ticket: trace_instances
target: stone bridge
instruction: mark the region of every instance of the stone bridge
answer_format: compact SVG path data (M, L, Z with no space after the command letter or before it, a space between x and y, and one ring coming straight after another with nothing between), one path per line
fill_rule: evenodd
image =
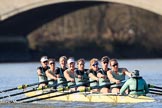
M19 61L25 60L24 57L29 61L30 57L28 53L28 49L26 37L29 33L42 25L63 15L82 8L100 4L108 2L118 3L136 7L144 9L157 14L162 15L162 0L0 0L0 48L1 50L0 61L16 61L14 60Z
M0 0L0 20L2 21L8 18L17 14L22 13L25 11L26 11L36 8L53 4L63 3L74 2L88 2L86 1L95 2L112 2L124 4L129 5L136 7L145 9L161 15L162 15L162 0Z
M140 8L145 9L158 14L161 15L162 15L162 0L0 0L0 35L21 35L25 36L29 33L43 24L60 16L73 11L86 7L94 5L99 5L97 4L108 2L119 3L128 5Z

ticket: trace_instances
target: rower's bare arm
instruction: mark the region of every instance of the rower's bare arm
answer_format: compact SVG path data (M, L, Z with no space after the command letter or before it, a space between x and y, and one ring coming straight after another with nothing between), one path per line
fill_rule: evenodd
M120 82L120 80L115 79L112 74L112 71L110 69L108 72L107 70L107 75L108 77L111 82L115 82L117 84L121 83Z
M41 76L42 74L40 69L37 69L37 72L38 76Z
M94 80L98 81L98 78L91 73L90 72L89 77L92 78Z
M130 72L125 68L124 67L123 71L125 74L126 75L130 77L131 77L131 72Z
M60 75L59 74L55 75L58 77L56 78L60 78Z
M69 75L67 70L65 70L64 73L64 77L65 77L67 81L74 81L74 79L69 76L71 75Z
M100 74L102 73L97 73L97 77L100 78L104 78L104 75Z
M57 80L57 78L50 73L48 69L45 73L46 73L46 76L52 79Z

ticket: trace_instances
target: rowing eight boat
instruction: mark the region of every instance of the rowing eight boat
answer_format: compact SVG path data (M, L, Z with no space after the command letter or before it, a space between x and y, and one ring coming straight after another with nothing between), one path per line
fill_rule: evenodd
M82 92L84 93L77 93L61 96L53 98L48 99L50 100L65 101L71 101L86 102L99 102L114 103L132 103L147 102L153 102L156 100L152 98L147 96L121 96L114 94L110 93L106 94L96 94L86 93ZM65 92L54 92L56 93L52 93L37 97L38 98L42 98L58 95L63 93ZM42 91L33 91L35 92L26 93L25 95L29 97L32 96L40 94L42 94Z

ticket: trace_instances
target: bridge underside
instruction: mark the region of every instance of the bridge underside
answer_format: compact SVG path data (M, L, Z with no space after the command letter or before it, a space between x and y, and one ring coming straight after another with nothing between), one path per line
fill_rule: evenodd
M0 35L21 35L25 36L29 33L43 24L46 24L44 23L48 22L68 13L82 8L100 4L101 3L106 3L110 2L126 4L129 5L145 9L162 15L162 5L161 7L162 1L160 0L156 0L156 2L153 0L130 0L92 0L88 1L86 0L79 0L81 1L75 0L58 0L60 1L54 0L38 0L32 1L34 0L29 0L25 2L20 0L13 0L12 3L10 1L4 0L0 0L4 4L0 4L0 31Z
M2 0L0 1L5 3L4 4L0 4L0 31L0 35L21 35L25 36L26 35L37 28L46 23L70 12L75 11L78 9L95 5L98 5L102 3L106 3L110 2L126 4L129 5L145 9L162 15L162 5L161 7L162 1L160 0L156 0L156 2L153 0L130 0L90 0L92 1L83 0L77 1L79 0L71 0L67 1L63 0L56 1L58 0L38 0L32 1L34 0L29 0L25 2L20 0L13 0L12 4L11 2L6 0Z
M153 0L28 0L24 1L20 0L12 0L12 2L9 1L11 0L0 0L1 4L0 5L0 20L4 20L8 18L17 14L22 13L25 11L26 11L36 8L53 4L63 3L76 2L88 2L86 1L93 2L108 2L119 3L129 5L131 6L140 8L151 11L160 15L162 15L162 9L161 4L162 6L162 1L160 0L155 0L157 1Z
M82 3L78 2L71 2L67 3L55 4L42 7L33 9L22 13L15 16L11 17L4 21L1 21L0 24L0 35L18 35L25 36L32 31L44 24L59 17L60 16L67 14L78 9L100 4L104 2L86 2Z
M106 3L111 2L113 2L113 0L100 0L87 1L81 1L77 0L78 1L76 2L69 2L53 3L49 5L43 5L39 7L32 8L24 11L20 11L16 14L7 18L6 16L6 19L0 18L0 41L1 39L0 45L0 49L3 51L0 56L0 61L12 61L20 59L20 61L24 60L24 56L26 59L26 61L31 59L27 41L26 36L34 30L49 22L58 18L71 12L84 8L97 5ZM121 1L122 0L115 0L117 3ZM134 2L140 1L138 0L131 0ZM15 50L15 44L16 46L18 50ZM12 42L7 41L9 40L12 40ZM6 39L9 37L11 39ZM126 1L130 1L128 0L123 0ZM76 0L72 0L72 1L76 1ZM126 3L124 4L128 4L130 3ZM146 3L146 0L142 0L145 1ZM21 50L21 51L19 50L20 48ZM62 1L64 0L59 0ZM1 3L0 6L1 8ZM1 16L1 11L0 14ZM13 40L16 39L18 40ZM12 58L11 56L12 53ZM30 1L32 0L28 0ZM40 0L36 0L38 1ZM57 0L53 0L55 1ZM151 1L153 0L149 0ZM156 0L158 1L160 0Z

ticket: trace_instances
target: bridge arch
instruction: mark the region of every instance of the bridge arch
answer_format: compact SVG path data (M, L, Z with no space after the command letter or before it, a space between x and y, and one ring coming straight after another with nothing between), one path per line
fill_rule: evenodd
M33 0L29 0L25 2L21 0L13 0L12 4L5 0L3 0L4 4L0 4L0 26L1 32L0 30L0 35L5 35L9 33L10 33L13 35L21 35L25 36L33 30L37 28L43 24L48 22L60 16L69 12L74 11L78 9L94 5L98 5L100 3L105 3L109 2L116 3L120 3L129 5L142 8L156 13L162 15L162 6L161 8L162 1L160 0L156 0L156 2L155 2L152 0L150 0L148 3L148 0L123 0L89 0L91 1L83 0ZM32 19L32 27L30 23L30 22ZM62 10L62 7L66 7L64 8ZM39 11L37 10L42 9ZM49 10L47 13L48 8ZM50 11L51 8L52 12ZM47 16L45 15L50 14ZM20 5L15 5L18 4ZM15 29L18 28L20 29ZM24 26L25 24L25 28Z
M26 37L30 32L45 23L55 19L69 12L75 11L75 10L86 7L94 5L98 5L100 3L105 3L109 2L116 3L121 3L120 1L124 1L122 0L91 0L89 1L85 0L79 1L81 0L57 0L59 1L53 0L35 0L32 2L33 0L27 0L31 2L28 4L18 5L13 5L13 8L11 4L6 6L7 5L2 6L2 8L0 3L0 38L7 35L25 36L22 38L26 38ZM157 6L157 7L158 8L153 8L156 7L153 0L149 0L153 2L151 4L151 2L147 4L146 0L140 1L142 0L132 0L129 2L130 0L124 0L125 3L122 3L123 4L132 5L130 6L138 7L140 6L134 4L136 1L138 5L140 3L145 5L146 2L148 10L149 9L153 9L153 10L149 10L156 13L160 15L162 15L160 12L162 10L161 7ZM4 6L9 8L2 12L1 10L3 10ZM161 4L161 1L157 0L156 2L160 4ZM20 2L22 0L13 0L14 3L14 1L18 1ZM15 54L17 58L19 58L18 55L19 54ZM139 7L141 8L146 9L146 7ZM37 2L41 2L40 3L38 6ZM156 9L159 11L154 11ZM48 14L50 16L45 16ZM4 58L8 58L6 57L1 57ZM4 48L2 49L6 49L8 48ZM4 44L2 47L5 46ZM31 6L28 5L32 4L31 5ZM12 48L13 50L15 49L13 48ZM64 7L63 9L61 8ZM18 45L21 46L23 45Z
M48 5L61 3L76 2L85 2L89 0L29 0L25 2L21 0L12 0L12 2L10 2L5 0L1 0L0 9L0 20L2 21L17 14L36 8ZM156 0L156 3L155 0L148 0L150 1L146 0L92 0L88 1L91 2L108 2L119 3L128 5L140 8L147 10L148 10L157 14L162 15L162 1L160 0Z

